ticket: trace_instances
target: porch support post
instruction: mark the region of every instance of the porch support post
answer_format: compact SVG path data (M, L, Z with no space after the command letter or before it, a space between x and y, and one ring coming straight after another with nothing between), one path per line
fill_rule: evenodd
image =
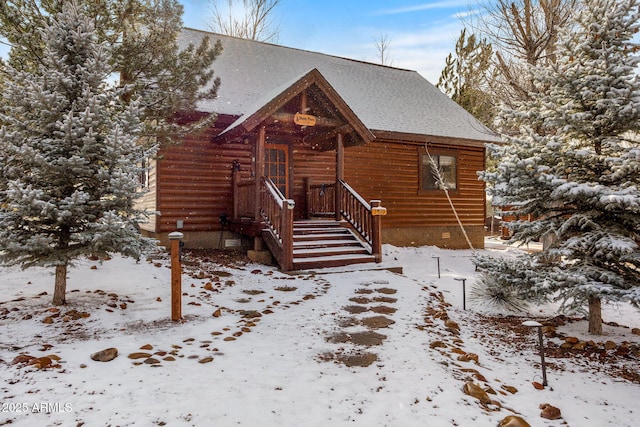
M311 209L312 205L311 196L311 184L312 178L310 177L306 177L302 180L304 181L305 193L305 203L306 201L305 210L305 218L310 220L311 216Z
M339 181L344 180L344 146L343 137L342 133L338 133L337 136L336 159L336 175L335 198L335 219L340 222L341 218L341 205L342 199L341 195L342 189Z
M255 174L255 208L254 217L256 222L261 222L260 212L261 206L261 181L264 174L265 151L266 135L266 130L265 126L261 126L259 130L258 140L256 145Z

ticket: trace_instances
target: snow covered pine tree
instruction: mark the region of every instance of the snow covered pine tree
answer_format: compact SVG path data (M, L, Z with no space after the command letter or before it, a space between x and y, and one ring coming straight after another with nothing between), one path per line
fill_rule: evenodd
M532 301L560 300L563 312L582 312L589 306L589 333L602 334L601 301L626 301L640 307L640 151L637 132L640 122L640 84L637 73L639 47L632 39L639 31L640 5L639 0L584 0L575 21L561 32L556 49L557 63L532 69L533 77L539 92L532 94L534 100L501 114L510 129L521 129L520 134L506 138L506 145L492 148L500 161L496 173L485 173L483 177L502 204L513 207L521 217L531 216L534 220L509 223L515 242L537 241L550 234L552 243L540 253L526 255L512 261L479 257L475 263L498 283Z
M136 224L145 219L145 213L133 208L143 158L153 153L144 151L135 141L140 128L139 113L135 102L126 107L121 104L120 94L108 80L111 74L108 47L97 43L93 24L83 16L74 2L66 2L63 12L53 17L50 26L42 29L46 43L42 65L32 72L19 71L4 65L5 78L0 108L0 260L10 265L55 267L55 285L53 304L65 304L67 268L71 261L85 254L104 255L115 252L138 258L155 244L154 240L140 237Z

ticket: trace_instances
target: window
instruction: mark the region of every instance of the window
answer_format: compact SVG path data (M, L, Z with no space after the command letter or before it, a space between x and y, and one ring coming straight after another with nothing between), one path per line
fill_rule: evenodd
M144 189L149 187L149 175L151 166L149 158L144 158L139 165L140 166L140 170L138 178L139 182L139 188Z
M266 144L265 149L264 175L272 180L281 192L284 197L288 197L288 184L289 178L288 171L289 165L288 146L281 144Z
M457 190L457 156L452 152L437 152L430 151L431 157L437 166L445 186L447 190ZM437 176L435 174L428 155L424 147L420 152L420 190L426 191L441 190L438 184Z

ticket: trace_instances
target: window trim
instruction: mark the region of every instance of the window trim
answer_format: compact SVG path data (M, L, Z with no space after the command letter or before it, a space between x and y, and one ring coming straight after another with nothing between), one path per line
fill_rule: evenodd
M432 156L447 156L455 158L455 188L447 188L448 193L456 193L460 190L459 179L460 173L459 154L458 150L452 149L429 147L429 153ZM418 194L434 194L439 192L443 192L443 190L438 188L426 189L422 186L425 184L423 179L424 173L424 166L423 158L427 155L427 151L425 147L418 147Z

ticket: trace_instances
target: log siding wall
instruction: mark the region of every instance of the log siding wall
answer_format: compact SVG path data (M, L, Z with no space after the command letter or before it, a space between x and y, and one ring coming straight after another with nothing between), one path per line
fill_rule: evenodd
M242 172L248 179L252 163L252 146L246 143L230 143L220 144L212 143L210 134L205 133L185 138L181 144L165 148L161 152L158 162L158 172L160 183L158 190L158 207L159 213L157 232L162 233L174 231L178 220L184 221L184 231L214 231L221 230L219 216L224 213L230 217L233 211L232 188L232 166L234 160L239 160Z
M455 217L443 191L423 191L419 189L419 145L413 144L380 143L375 142L364 146L346 148L345 176L350 185L368 200L381 199L389 211L383 222L383 227L430 226L441 226L455 223ZM449 193L464 225L484 225L484 183L478 179L477 172L483 170L484 148L443 146L442 148L455 151L458 157L458 190Z
M374 142L367 145L345 148L345 180L367 200L381 199L389 214L383 218L383 242L399 245L418 244L434 244L450 247L464 247L453 212L443 192L419 191L420 143ZM219 215L225 213L230 217L233 211L232 188L232 167L234 160L239 160L243 179L253 179L255 137L239 142L211 143L211 131L199 135L186 138L182 144L163 148L157 162L156 174L150 182L151 187L158 180L157 190L150 193L155 195L156 209L161 213L155 220L155 232L160 234L174 231L178 220L184 221L183 231L209 233L221 230ZM480 248L483 235L485 199L483 182L478 180L476 173L484 168L484 149L480 147L439 144L433 146L455 151L458 159L458 190L450 194L464 224L475 236L473 240ZM302 218L306 210L305 178L311 177L314 183L335 183L336 165L336 151L322 152L297 142L290 147L290 197L296 201L295 217ZM443 234L450 234L450 240L440 241ZM152 204L154 199L146 195L145 203Z
M381 199L389 213L383 218L383 242L399 245L423 245L428 244L454 248L468 247L458 226L453 211L443 191L424 191L419 188L419 168L421 144L403 143L375 142L364 146L352 147L345 150L345 177L348 183L367 200ZM478 179L477 172L484 169L484 148L478 147L433 144L433 149L453 150L457 156L458 190L450 192L451 199L466 230L471 236L474 247L483 247L485 206L485 190L484 183Z

